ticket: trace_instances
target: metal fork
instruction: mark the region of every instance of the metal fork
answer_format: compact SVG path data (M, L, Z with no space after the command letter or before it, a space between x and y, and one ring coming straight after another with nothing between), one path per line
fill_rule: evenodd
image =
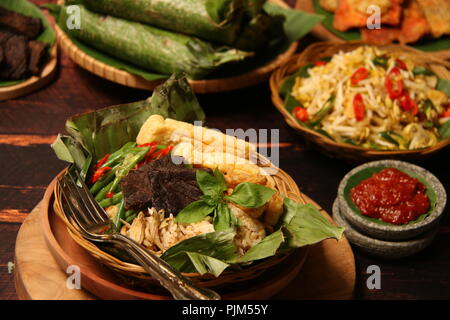
M220 295L214 291L209 289L196 286L193 282L186 278L173 268L166 262L146 249L141 245L129 238L117 232L110 234L104 234L100 232L110 225L110 220L107 214L94 198L75 168L69 168L66 173L62 178L58 178L58 186L66 201L61 201L63 205L63 211L67 218L75 223L84 238L90 241L102 243L109 243L118 245L131 254L142 267L164 287L171 293L174 299L181 300L220 300ZM74 178L72 171L76 173Z

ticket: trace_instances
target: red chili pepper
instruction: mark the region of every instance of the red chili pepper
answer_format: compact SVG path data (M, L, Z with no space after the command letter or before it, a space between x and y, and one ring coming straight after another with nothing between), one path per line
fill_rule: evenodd
M152 147L157 145L157 142L152 142L150 143L146 143L137 145L137 147Z
M400 73L400 69L398 67L394 67L387 76L385 80L385 85L388 92L389 96L391 99L395 99L401 97L403 93L403 87L404 87L402 78Z
M441 118L446 118L450 117L450 103L448 104L447 105L447 109L440 115L438 116Z
M361 121L364 119L365 115L365 107L362 95L359 93L355 95L353 101L353 105L355 117L357 121Z
M403 60L397 59L395 61L395 66L403 70L407 70L407 66L406 66L405 62L401 61Z
M108 192L105 194L106 198L111 198L116 194L113 192Z
M168 155L173 148L173 146L168 146L166 148L156 152L151 155L151 159L158 159L164 156Z
M323 66L327 64L327 62L319 60L320 61L317 61L313 64L316 66Z
M304 122L308 121L309 117L308 113L306 108L300 107L295 107L293 110L293 112L295 116L299 121Z
M91 178L92 183L94 183L100 179L104 174L112 169L111 167L103 167L98 169L93 173L92 180Z
M109 153L107 154L103 157L103 158L98 161L94 169L95 170L96 170L102 166L104 164L105 164L110 155Z
M416 115L420 112L416 103L410 96L408 92L405 92L399 99L400 104L401 108L405 111L411 111L412 115Z
M363 67L361 67L355 71L351 77L351 84L354 85L358 84L360 81L366 79L369 73L369 70Z

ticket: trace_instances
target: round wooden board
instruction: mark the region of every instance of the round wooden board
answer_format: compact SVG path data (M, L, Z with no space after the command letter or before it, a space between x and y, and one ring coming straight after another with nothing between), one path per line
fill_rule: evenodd
M168 298L137 291L129 288L109 270L105 268L70 238L65 227L52 210L52 199L53 182L49 187L42 203L36 207L23 224L17 236L15 258L15 278L17 295L21 299L97 299L91 292L95 292L104 299L157 299ZM347 240L343 237L339 242L331 239L305 249L300 249L272 272L243 290L229 293L222 298L228 299L283 299L352 299L355 280L355 268L353 252ZM68 275L63 271L73 264L80 266L82 290L67 289L66 283ZM306 197L306 201L317 206L313 201ZM327 218L331 220L330 216L324 211L320 209Z
M55 28L58 42L63 51L77 64L83 68L103 78L119 84L134 88L149 90L153 90L157 85L161 84L164 80L157 80L151 81L117 68L113 67L95 59L85 53L76 46L59 26L55 24ZM211 93L235 90L255 85L266 81L274 70L286 62L295 52L298 46L297 42L293 42L287 50L268 63L250 72L235 76L223 78L203 80L188 80L195 93ZM282 0L270 0L280 6L287 6Z
M43 87L49 83L53 78L56 73L57 59L57 48L56 43L51 50L49 59L47 63L43 68L40 76L33 76L26 80L15 85L4 87L0 87L0 101L12 99L28 94Z
M317 37L322 40L329 41L337 41L344 42L346 41L340 38L330 31L322 24L318 24L313 28L312 33ZM313 2L313 0L296 0L296 9L302 10L311 13L315 13ZM429 52L429 54L442 59L446 60L450 60L450 49L444 50Z

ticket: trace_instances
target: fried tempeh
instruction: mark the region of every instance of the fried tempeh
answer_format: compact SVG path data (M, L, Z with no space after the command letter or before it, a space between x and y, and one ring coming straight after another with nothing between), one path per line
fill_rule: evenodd
M430 27L432 36L437 38L445 34L450 34L450 21L449 23L450 15L450 0L416 0L422 9Z
M381 25L390 25L394 26L399 25L401 21L402 11L401 5L404 0L363 0L365 1L357 0L340 0L334 16L333 27L340 31L346 31L352 28L362 28L366 27L368 19L370 15L366 10L371 5L377 5L381 10Z
M429 32L430 28L421 8L419 6L416 0L410 0L404 11L404 16L401 28L396 28L384 27L381 29L375 29L371 30L367 29L361 29L362 39L369 43L379 45L385 45L398 40L401 43L410 43L418 41L422 37Z

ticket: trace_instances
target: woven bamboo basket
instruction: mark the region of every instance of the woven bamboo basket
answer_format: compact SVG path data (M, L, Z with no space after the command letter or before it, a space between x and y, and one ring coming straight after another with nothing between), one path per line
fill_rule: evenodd
M272 102L285 119L287 123L301 135L302 135L307 143L311 143L313 147L331 157L345 160L351 163L358 163L375 160L384 159L400 159L410 161L416 161L421 160L441 150L450 144L450 139L441 140L434 146L428 148L413 150L389 151L383 151L363 148L349 144L336 142L329 138L311 129L301 126L293 115L285 109L283 99L279 93L279 89L284 80L290 75L306 64L313 62L325 57L329 57L341 51L346 52L351 51L362 45L366 45L366 43L359 41L353 41L349 42L319 42L313 44L300 54L294 56L285 64L274 72L270 79L270 85ZM394 53L398 53L408 57L418 65L424 66L431 70L439 77L445 79L450 80L450 63L435 57L423 53L407 46L391 44L393 45L379 46L380 49Z
M55 24L55 29L58 43L61 48L76 64L100 77L122 85L134 88L148 90L152 90L166 79L158 80L147 80L141 77L111 66L93 58L78 48L61 28ZM222 78L199 80L189 80L190 85L195 93L210 93L230 91L248 87L264 82L269 79L271 73L277 68L284 64L295 52L298 46L297 42L293 42L288 48L266 64L259 67L249 72L233 76ZM284 7L288 7L282 0L270 0L271 2ZM58 3L63 4L64 0L59 0Z
M61 191L57 183L54 190L54 211L65 224L70 235L75 242L86 250L96 259L106 266L119 274L126 281L144 287L156 288L160 287L159 282L153 278L139 265L124 261L104 251L93 243L83 238L78 230L66 217L62 209L62 202ZM271 267L275 266L289 256L290 253L278 255L265 259L246 267L243 267L237 270L226 270L218 277L208 274L202 275L198 273L184 273L182 274L194 282L204 287L222 288L234 284L257 278ZM306 203L298 187L292 178L286 173L279 168L276 174L271 176L275 182L276 187L282 196L286 196L302 204ZM273 166L269 161L261 156L261 168ZM66 174L64 170L60 175Z

